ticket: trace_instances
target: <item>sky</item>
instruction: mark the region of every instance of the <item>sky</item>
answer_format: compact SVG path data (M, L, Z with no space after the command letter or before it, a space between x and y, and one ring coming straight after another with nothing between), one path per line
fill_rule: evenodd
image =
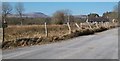
M0 0L3 2L119 2L119 0Z
M47 15L52 16L52 14L58 10L67 9L71 10L71 13L74 15L86 15L90 13L99 13L97 14L101 15L105 12L110 11L112 11L115 5L117 5L117 2L22 2L24 5L25 11L23 12L27 13L36 12L41 12ZM15 6L17 2L13 2L9 3L13 6L14 9L14 5ZM15 10L12 11L15 13Z

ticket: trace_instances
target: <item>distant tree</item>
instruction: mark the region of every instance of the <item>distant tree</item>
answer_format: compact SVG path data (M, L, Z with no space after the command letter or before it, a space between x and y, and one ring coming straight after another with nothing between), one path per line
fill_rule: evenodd
M7 15L11 13L12 9L12 6L7 2L3 2L2 5L2 19L3 19L2 23L4 23L3 25L3 27L7 27L4 25L8 25L6 24L5 23L6 23Z
M99 17L99 15L95 13L90 13L89 15L88 13L88 18L94 18Z
M112 20L113 19L117 19L118 17L118 13L116 12L105 12L105 14L104 12L102 17L108 18L108 19Z
M113 8L113 12L118 12L118 5L115 5Z
M117 5L118 9L118 21L120 24L120 0L118 3L118 7Z
M111 20L115 19L118 20L119 16L118 18L120 11L119 13L120 9L120 5L119 7L120 4L114 6L112 11L111 12L107 12L103 13L103 16L101 17L105 17Z
M20 17L21 25L23 25L23 20L22 16L24 11L24 5L21 3L17 3L15 7L16 9L16 11Z
M64 14L65 12L66 22L70 22L68 23L73 22L70 20L74 18L73 17L71 13L71 10L67 9L63 10Z
M73 15L70 15L69 17L69 21L70 23L75 22L75 19Z
M66 9L67 10L59 10L54 13L52 19L52 23L57 24L62 24L67 22L71 22L71 19L73 19L73 16L69 13L71 13L71 11Z
M113 7L113 13L115 13L114 17L115 15L117 18L119 14L120 17L120 3L119 3Z
M5 34L4 36L5 31L4 33L4 28L7 27L7 21L6 23L7 15L11 13L12 9L12 7L9 3L5 2L3 2L2 5L2 21L3 33L3 41L4 43L4 38Z
M52 23L57 24L63 24L65 20L65 13L62 11L56 11L53 15L52 19Z

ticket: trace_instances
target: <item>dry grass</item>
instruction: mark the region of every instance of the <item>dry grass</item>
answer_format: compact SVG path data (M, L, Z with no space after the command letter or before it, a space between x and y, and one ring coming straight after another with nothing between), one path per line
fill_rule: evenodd
M25 38L38 37L45 37L45 32L44 25L31 25L17 26L13 25L15 26L9 26L9 27L5 29L5 41L9 41L14 40L18 38ZM48 35L49 37L56 36L60 36L64 34L68 33L68 29L67 25L47 25L48 31ZM72 30L74 28L72 25Z
M96 28L96 26L92 24L91 27L92 25L92 29L89 28L88 24L85 23L83 26L83 29L78 30L78 28L73 24L71 24L72 33L70 35L69 32L67 25L47 25L48 30L48 34L49 32L47 39L45 36L45 32L44 25L28 25L20 26L12 25L5 29L5 41L2 46L3 49L12 48L20 46L26 46L31 45L42 44L46 43L55 42L61 40L69 39L75 37L83 35L94 34L96 32L100 32L106 30L110 28L115 27L113 24L109 24L109 26L104 26L100 24L98 24L99 28Z

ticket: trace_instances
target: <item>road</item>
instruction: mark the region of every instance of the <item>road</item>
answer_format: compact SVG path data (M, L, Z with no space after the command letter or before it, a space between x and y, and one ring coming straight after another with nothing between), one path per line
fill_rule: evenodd
M82 36L71 39L64 41L50 44L40 45L32 46L28 47L20 48L9 50L4 50L3 53L3 59L118 59L118 32L117 28L115 29L108 30L100 33L93 34L95 35Z

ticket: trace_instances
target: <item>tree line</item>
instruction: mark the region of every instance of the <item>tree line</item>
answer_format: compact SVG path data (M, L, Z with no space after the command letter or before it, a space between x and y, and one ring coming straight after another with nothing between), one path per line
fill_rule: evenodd
M70 23L75 22L85 22L86 20L86 18L77 18L73 16L75 15L72 15L72 11L68 9L61 10L57 10L52 16L53 17L43 18L31 18L23 17L24 11L25 11L24 4L22 3L18 3L14 6L16 7L13 7L9 4L11 3L5 2L2 4L2 23L8 23L10 25L25 25L40 24L44 24L42 23L47 22L47 24L62 24L60 25L65 24L68 22ZM118 13L117 8L119 7L115 6L114 10L111 12L107 12L103 13L102 17L106 17L105 18L109 17L110 20L114 18L117 19ZM91 13L87 15L87 18L91 18L100 17L97 13ZM6 17L10 14L12 14L12 10L15 9L17 15L18 13L19 17Z

